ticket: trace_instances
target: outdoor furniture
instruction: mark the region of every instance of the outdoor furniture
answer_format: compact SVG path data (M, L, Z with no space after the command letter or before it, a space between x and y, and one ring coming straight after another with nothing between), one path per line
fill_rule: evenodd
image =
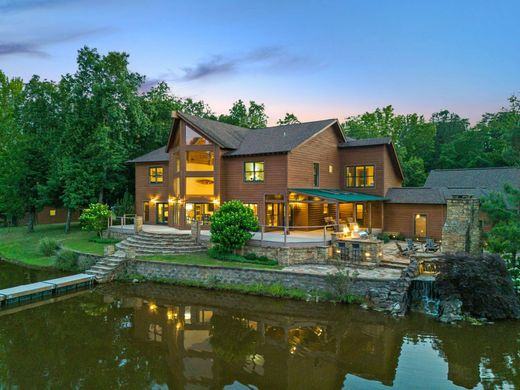
M412 239L406 239L406 250L413 253L417 251L419 248L413 241Z
M415 252L409 250L408 248L404 249L403 248L399 243L400 242L395 241L395 243L398 249L400 256L405 257L411 256L410 255Z
M440 249L440 245L434 242L434 240L430 238L426 238L426 241L424 249L425 252L436 252Z

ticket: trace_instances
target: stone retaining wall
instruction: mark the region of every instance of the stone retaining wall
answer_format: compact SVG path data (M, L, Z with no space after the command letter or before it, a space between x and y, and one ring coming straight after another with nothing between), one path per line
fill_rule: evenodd
M244 284L248 285L261 284L270 285L279 283L288 288L295 288L307 291L332 292L332 288L327 282L324 275L287 272L276 270L267 270L247 268L238 268L214 266L204 266L177 264L161 262L136 260L127 262L126 269L126 274L137 274L149 279L163 279L204 282L211 280L229 284ZM366 279L356 278L353 283L351 293L365 298L370 290L386 288L393 280Z
M262 246L254 246L248 245L244 247L244 254L253 253L259 256L265 256L271 259L277 260L280 265L285 266L304 264L325 264L330 260L332 253L332 247L323 246L307 247L284 247Z

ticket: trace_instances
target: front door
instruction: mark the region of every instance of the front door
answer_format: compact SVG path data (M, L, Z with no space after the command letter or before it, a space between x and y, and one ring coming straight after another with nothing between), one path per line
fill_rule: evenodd
M168 206L169 208L168 203L157 203L157 224L168 224L168 213L169 215Z
M414 220L414 225L415 237L418 238L425 238L427 235L426 227L427 225L427 216L424 214L416 214Z

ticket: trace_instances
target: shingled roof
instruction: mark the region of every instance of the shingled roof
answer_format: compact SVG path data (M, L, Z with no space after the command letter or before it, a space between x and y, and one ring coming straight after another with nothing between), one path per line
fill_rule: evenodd
M503 191L504 184L508 183L517 188L520 188L520 168L512 167L495 167L491 168L450 169L438 170L432 170L426 180L425 187L454 187L481 188L493 191Z
M227 153L226 156L238 156L260 154L285 153L290 151L322 130L336 123L336 119L325 120L295 124L271 127L260 129L250 130L246 135L243 141L237 149Z
M237 149L240 145L246 136L252 130L220 122L219 121L206 119L179 112L176 114L201 132L208 138L216 143L223 148L228 149Z
M342 148L356 147L367 146L384 145L388 145L392 143L392 139L389 137L381 137L379 138L356 139L351 138L347 138L346 142L340 144L339 147Z
M481 168L459 169L432 170L427 179L424 187L402 188L392 188L388 190L386 197L389 203L441 204L445 204L447 199L457 195L471 196L477 198L481 198L488 195L492 192L502 192L506 183L510 184L516 188L520 188L520 168L510 167L500 167L498 168Z
M459 195L470 196L478 198L488 195L490 191L480 188L463 188L461 187L455 188L437 187L439 188L421 187L402 187L400 188L391 188L387 191L386 198L389 203L420 204L446 204L446 200L454 196Z
M169 156L167 152L166 151L166 147L164 146L160 148L159 148L144 155L138 157L132 160L126 161L129 163L154 162L168 162L169 160Z

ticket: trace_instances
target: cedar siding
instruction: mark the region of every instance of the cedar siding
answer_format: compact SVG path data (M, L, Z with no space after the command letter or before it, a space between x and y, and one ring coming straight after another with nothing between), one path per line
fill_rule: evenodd
M170 182L167 162L147 162L145 163L136 163L135 169L136 175L135 181L136 195L136 215L140 216L144 218L143 210L144 206L144 202L150 202L150 221L143 221L146 223L155 223L156 207L156 203L167 203L169 196L169 184ZM151 184L149 181L149 167L163 167L163 183L155 184Z
M402 181L395 168L394 164L392 163L388 149L386 145L375 145L373 146L353 147L340 149L341 173L341 188L345 188L348 191L365 193L370 195L385 196L387 190L391 187L400 186ZM360 165L374 165L375 169L375 186L371 188L356 188L346 187L345 177L346 171L346 167L351 166L358 166Z
M265 211L264 206L265 194L283 194L287 199L287 154L275 154L270 155L231 157L222 159L221 192L221 198L222 202L235 199L240 200L244 203L254 203L258 204L258 216L261 224L264 224ZM244 182L244 164L247 162L264 162L264 182Z
M413 238L415 234L414 229L414 220L416 214L425 214L427 218L426 235L435 239L440 240L442 236L442 228L444 224L446 216L446 205L440 204L400 204L386 203L384 206L384 231L396 233L401 233L407 237Z
M339 155L338 150L338 136L334 127L330 126L299 146L288 154L288 188L313 188L313 163L319 163L320 173L320 184L318 188L323 188L336 189L340 188L340 176L341 172ZM333 172L329 174L329 165L333 166Z

